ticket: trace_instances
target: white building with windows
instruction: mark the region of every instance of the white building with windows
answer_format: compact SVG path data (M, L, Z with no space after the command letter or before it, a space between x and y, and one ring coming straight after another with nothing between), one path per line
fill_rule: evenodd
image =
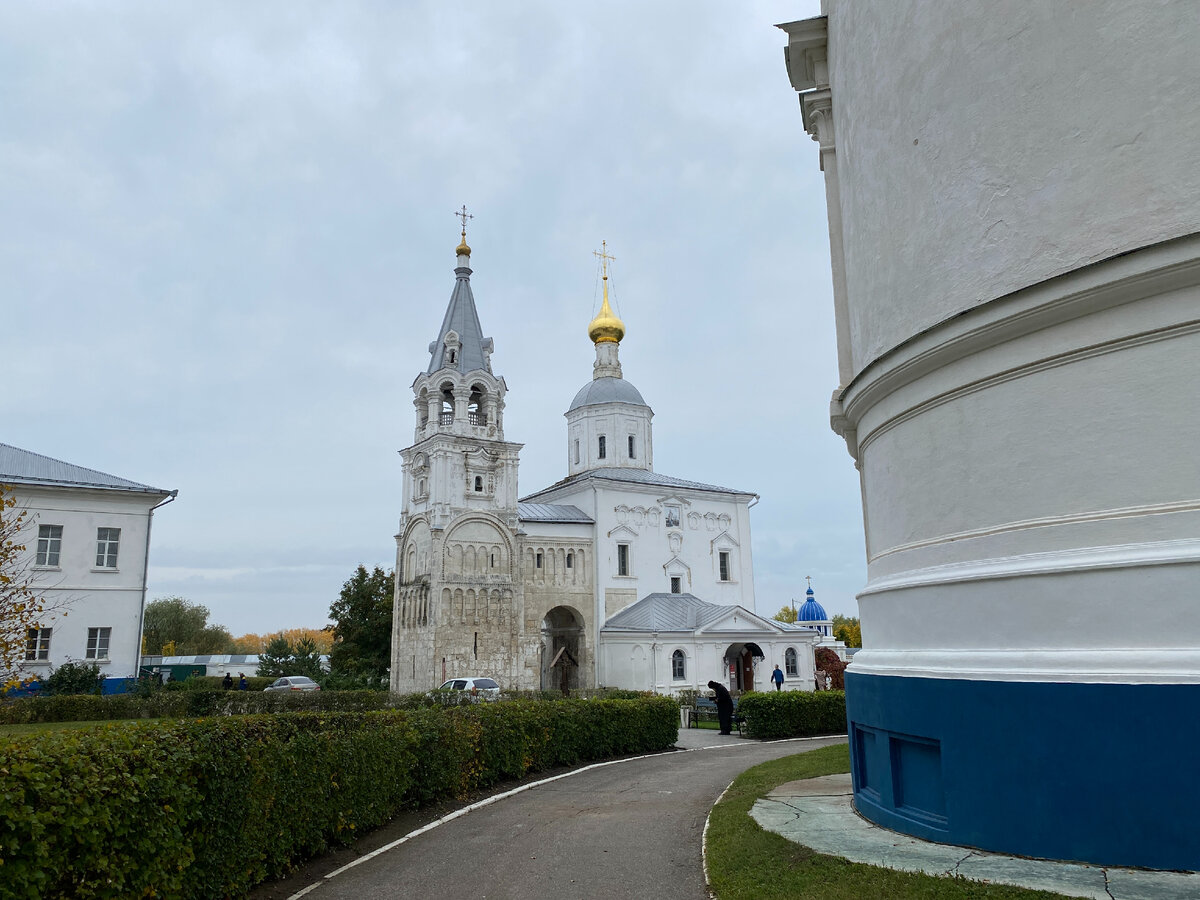
M493 341L483 336L470 284L470 251L464 238L457 250L456 282L438 338L429 346L430 362L414 381L415 442L403 451L404 498L397 543L392 689L402 691L426 690L454 676L489 675L510 689L610 686L670 692L704 687L709 680L725 680L733 691L767 687L771 671L791 653L796 660L786 686L812 690L814 632L791 631L756 615L749 511L758 499L756 493L663 475L654 470L652 410L636 387L623 377L618 348L626 330L609 305L606 267L602 308L587 330L596 350L591 379L576 393L567 410L567 475L561 481L520 498L517 483L520 444L506 442L502 433L507 383L492 372Z
M10 489L26 515L24 523L25 569L33 576L34 590L44 598L47 612L37 629L29 629L21 671L24 676L42 677L66 661L96 662L106 677L134 676L138 671L151 523L154 510L175 498L177 494L0 443L0 482Z

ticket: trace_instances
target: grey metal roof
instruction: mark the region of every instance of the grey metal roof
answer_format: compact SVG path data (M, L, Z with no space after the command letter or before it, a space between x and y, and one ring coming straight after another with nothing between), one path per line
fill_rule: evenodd
M567 478L557 483L525 497L526 502L544 493L579 483L589 478L595 478L608 481L643 484L669 488L674 487L713 492L739 494L754 496L753 492L712 485L673 477L641 469L608 467L589 470Z
M584 406L595 405L610 402L621 402L645 406L647 405L636 387L622 378L607 376L590 381L584 385L576 395L569 408L568 412Z
M472 269L458 266L455 270L456 280L443 322L436 340L429 345L431 360L426 372L431 374L444 368L451 368L463 373L488 369L484 355L484 348L490 353L493 348L492 339L483 337L469 279ZM459 354L453 365L446 365L444 358L446 351L444 339L451 329L457 334L461 343Z
M735 607L706 602L688 593L653 593L636 602L608 620L601 631L625 631L668 632L693 631L729 612Z
M574 505L560 505L518 502L518 515L520 520L555 523L580 523L589 524L593 523L593 519Z
M25 484L115 490L167 495L171 492L65 462L5 444L0 443L0 481L11 484Z

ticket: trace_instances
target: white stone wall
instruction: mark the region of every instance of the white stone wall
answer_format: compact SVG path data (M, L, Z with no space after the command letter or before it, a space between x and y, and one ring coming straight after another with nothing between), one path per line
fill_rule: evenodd
M839 210L844 255L854 372L919 331L990 300L1111 256L1200 230L1200 170L1192 150L1200 140L1195 94L1200 75L1195 4L1189 1L1142 3L1100 0L1081 5L1003 1L986 3L918 2L861 3L855 0L826 0Z
M95 659L105 677L124 677L137 675L150 510L162 496L121 492L17 485L13 491L19 505L28 510L23 540L37 591L45 596L48 606L68 612L44 623L52 628L49 661L23 662L23 672L38 677L48 676L50 669L68 661L86 661L88 628L111 628L108 659ZM35 566L39 525L61 525L63 529L59 566ZM96 567L97 528L120 528L117 568Z
M649 407L614 402L581 407L568 413L568 473L572 475L598 467L629 468L651 470L653 466L652 412ZM598 457L600 435L606 438L606 454L604 458ZM634 457L629 456L629 436L634 438ZM578 461L575 453L578 444Z
M765 657L754 665L754 689L761 691L774 690L771 674L775 665L785 668L785 654L788 647L797 650L798 676L785 678L783 690L813 691L815 687L813 636L799 634L774 636L751 633L711 635L678 634L642 635L608 634L602 636L602 668L605 686L636 690L651 690L664 694L676 694L683 690L707 691L707 681L714 680L728 685L729 676L723 661L727 649L734 643L754 642L764 651ZM672 657L676 650L682 650L685 656L685 679L673 679Z
M840 383L830 411L861 472L869 581L859 598L865 649L854 658L854 671L867 674L1061 681L1200 681L1200 625L1189 588L1200 575L1200 400L1200 176L1193 149L1200 134L1193 87L1200 79L1193 4L1098 2L1076 10L1037 4L828 3L829 19L789 25L789 71L825 171L839 333Z

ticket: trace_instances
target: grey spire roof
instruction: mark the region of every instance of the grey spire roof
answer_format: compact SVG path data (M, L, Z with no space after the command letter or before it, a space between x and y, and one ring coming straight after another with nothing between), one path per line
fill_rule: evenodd
M548 487L520 499L524 502L530 502L540 495L593 478L608 481L642 484L668 488L677 488L754 496L753 492L712 485L665 475L646 470L620 467L608 467L588 470L566 478Z
M167 495L171 492L65 462L5 444L0 443L0 482L11 484L23 484L117 490Z
M614 377L602 377L588 382L577 394L570 405L568 412L584 406L593 405L609 402L622 402L646 406L644 399L635 386L622 378Z
M602 630L666 632L693 631L729 612L733 607L706 602L688 593L653 593L623 610L608 620Z
M451 368L463 373L480 370L490 371L485 359L485 349L489 354L493 348L492 339L483 337L469 279L472 270L464 265L455 268L456 280L443 322L436 340L429 345L431 359L427 372L431 374L444 368ZM458 335L461 346L454 364L447 364L445 342L446 335L452 330Z

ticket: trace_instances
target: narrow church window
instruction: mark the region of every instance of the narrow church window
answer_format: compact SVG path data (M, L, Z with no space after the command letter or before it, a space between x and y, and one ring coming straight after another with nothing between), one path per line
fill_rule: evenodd
M629 567L629 544L617 544L617 572L618 576L627 576L630 574Z
M489 562L490 566L494 568L495 566L495 560L494 553L490 555Z
M677 594L681 593L681 576L672 576L670 579L670 593Z
M580 443L577 438L574 443L574 462L577 466L580 462Z
M602 434L598 439L598 459L606 459L606 438Z
M543 565L543 553L539 551L536 554L536 568L541 569Z
M730 567L730 555L729 551L719 551L719 581L726 582L731 580Z
M456 353L454 349L449 349L449 363L454 366L456 359Z
M568 552L566 556L566 568L569 569L573 568L574 556L573 552Z
M477 492L482 492L483 488L483 482L481 476L476 476L474 482L474 490Z
M785 653L785 663L786 675L789 677L798 677L798 659L797 652L794 648L788 647Z
M672 655L672 676L674 680L684 680L686 677L686 657L682 650L676 649Z
M628 435L628 456L630 460L635 458L635 435Z

